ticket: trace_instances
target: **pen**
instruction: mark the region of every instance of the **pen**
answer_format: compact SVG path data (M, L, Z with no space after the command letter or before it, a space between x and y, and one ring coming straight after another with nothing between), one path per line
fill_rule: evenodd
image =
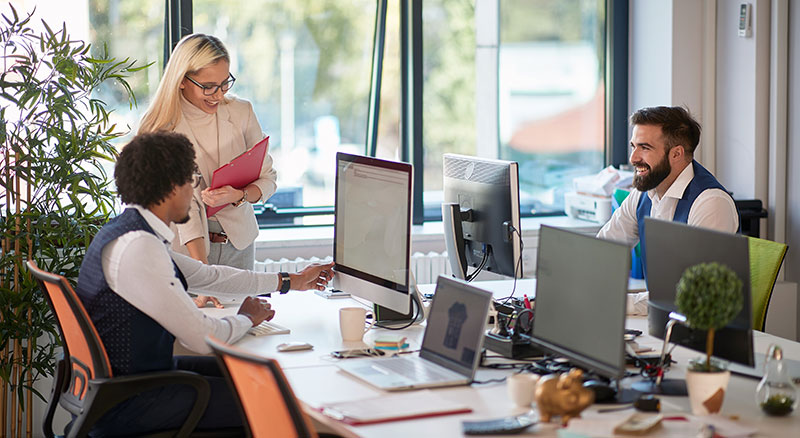
M531 305L530 301L526 293L523 295L524 299L524 304L525 308L530 310L532 308Z

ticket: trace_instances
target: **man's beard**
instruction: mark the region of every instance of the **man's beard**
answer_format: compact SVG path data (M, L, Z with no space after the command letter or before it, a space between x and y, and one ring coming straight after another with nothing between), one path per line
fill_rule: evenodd
M640 191L645 192L654 189L663 181L664 181L671 172L671 166L666 152L663 159L653 167L648 166L649 170L645 176L639 176L638 174L634 174L633 181L633 187ZM640 165L647 165L641 161L640 163L631 163L635 166Z
M177 221L174 221L174 223L179 224L183 224L187 223L190 219L190 217L187 212L185 217Z

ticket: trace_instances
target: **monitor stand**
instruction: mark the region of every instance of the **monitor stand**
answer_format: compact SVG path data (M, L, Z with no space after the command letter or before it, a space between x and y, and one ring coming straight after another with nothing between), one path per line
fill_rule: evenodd
M384 326L401 326L407 324L418 324L425 321L427 308L423 305L421 295L415 283L414 283L410 293L410 309L408 313L404 314L373 303L373 312L376 324Z
M663 344L658 367L658 375L653 379L649 379L633 383L632 388L637 391L647 394L684 396L688 395L685 380L675 379L664 379L663 374L665 369L666 355L666 350L671 337L674 326L681 322L673 312L665 326L665 331Z
M659 382L651 380L644 380L632 383L632 389L641 393L648 394L678 396L684 396L688 395L685 380L677 379L663 379Z
M616 380L613 386L615 390L615 394L614 397L604 401L596 401L596 403L601 404L631 404L635 402L643 393L635 389L622 388L618 380Z

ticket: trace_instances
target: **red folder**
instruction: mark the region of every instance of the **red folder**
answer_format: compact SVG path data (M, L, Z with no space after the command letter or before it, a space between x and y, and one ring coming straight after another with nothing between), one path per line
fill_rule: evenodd
M235 158L231 162L220 167L213 172L210 188L215 189L228 185L240 190L244 188L254 181L259 178L268 146L269 142L269 135L261 141L251 148ZM215 207L206 206L206 211L207 217L210 217L231 204Z

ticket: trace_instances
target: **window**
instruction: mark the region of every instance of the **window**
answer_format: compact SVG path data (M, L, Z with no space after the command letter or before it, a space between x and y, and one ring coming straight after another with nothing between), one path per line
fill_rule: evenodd
M626 65L627 32L613 41L616 28L627 29L627 2L614 0L427 0L421 4L421 25L422 53L411 53L421 59L422 71L421 151L413 159L420 177L415 184L415 199L423 199L425 220L439 220L442 194L442 153L451 152L519 161L523 214L559 214L563 209L563 197L575 176L594 173L611 161L617 163L625 160L627 141L607 152L609 120L614 123L611 134L626 137L626 84L615 87L613 66ZM184 11L191 9L191 21L186 30L214 34L226 44L232 57L231 69L238 81L232 92L252 102L263 129L271 138L270 147L278 174L278 193L269 201L282 215L263 209L258 214L261 226L331 224L336 152L366 153L367 123L378 0L320 0L297 2L266 0L180 0ZM163 69L165 5L164 0L86 0L86 8L72 8L67 22L87 23L88 38L96 51L107 47L112 57L133 59L154 65L129 79L140 104L131 110L112 85L98 96L112 107L117 125L135 128L156 89ZM401 1L387 0L376 156L397 160L413 155L401 141L404 132L401 42L409 40L409 27L401 28ZM496 56L480 56L476 37L486 30L488 6ZM606 114L607 89L614 92L614 114ZM492 89L491 106L479 93ZM486 68L491 69L490 82L486 82Z
M500 9L499 78L499 158L520 162L520 182L522 203L528 206L528 213L539 214L563 211L564 193L572 188L572 178L598 172L605 164L605 51L605 0L533 0L529 1L498 2Z
M278 207L308 207L333 206L334 199L335 154L339 151L364 154L365 148L366 124L370 80L372 45L375 22L375 0L323 0L311 2L256 0L219 1L194 0L193 5L193 31L215 35L224 42L231 56L231 71L238 78L233 93L252 102L262 128L270 138L270 152L275 161L279 191L271 201ZM306 216L295 221L302 224L332 223L332 216Z
M426 219L441 219L443 153L455 153L476 156L476 49L475 0L428 0L423 3L422 17L423 47L423 165L423 201Z

